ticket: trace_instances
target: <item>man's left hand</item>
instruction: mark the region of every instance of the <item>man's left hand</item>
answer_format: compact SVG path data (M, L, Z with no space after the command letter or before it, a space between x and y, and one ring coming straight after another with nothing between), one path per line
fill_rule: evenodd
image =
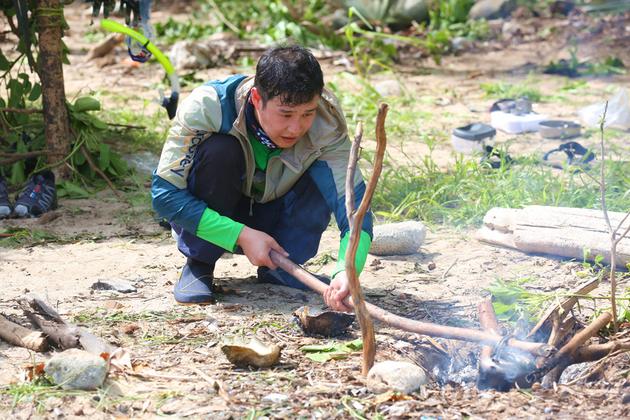
M350 293L348 280L344 272L339 272L331 282L329 286L325 291L323 295L325 303L332 309L336 311L352 312L352 308L344 303L344 300Z

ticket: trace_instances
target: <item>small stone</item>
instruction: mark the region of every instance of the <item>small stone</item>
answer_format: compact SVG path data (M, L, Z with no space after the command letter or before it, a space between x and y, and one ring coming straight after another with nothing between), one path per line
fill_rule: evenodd
M627 404L630 403L630 393L624 393L622 397L622 402L623 404Z
M269 402L276 404L278 404L282 403L288 399L288 396L283 394L277 393L270 393L262 398L262 401Z
M425 238L426 234L426 228L421 222L415 221L406 221L406 222L378 225L374 227L374 235L372 244L369 252L374 255L407 255L417 253Z
M375 364L370 370L367 377L367 385L372 392L379 393L386 392L390 390L396 391L407 394L414 392L427 383L427 377L423 369L416 365L408 362L398 361L385 361Z
M544 410L544 414L551 414L553 411L554 410L550 407L545 407Z
M116 291L122 293L129 293L136 292L137 288L129 282L122 280L113 280L105 279L103 280L99 280L91 285L91 289L96 290L111 290Z
M491 19L504 18L508 17L517 5L515 0L479 0L474 5L469 12L469 19L481 19L483 18L489 20Z
M384 80L375 82L374 87L377 93L383 97L391 97L402 96L402 91L401 84L396 80Z
M51 377L55 383L59 385L64 389L74 389L93 390L103 385L107 372L107 364L104 359L83 350L75 349L70 349L53 356L46 364L44 370Z
M436 267L436 263L432 261L428 263L427 268L430 271L434 270Z

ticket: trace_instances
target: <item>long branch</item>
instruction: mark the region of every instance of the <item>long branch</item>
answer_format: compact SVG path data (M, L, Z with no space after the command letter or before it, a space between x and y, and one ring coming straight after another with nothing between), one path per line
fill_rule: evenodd
M429 336L460 340L495 346L504 338L500 335L473 329L440 325L413 320L393 314L370 303L366 303L367 310L374 318L396 328ZM286 257L272 250L270 256L273 262L301 282L322 296L328 286L313 275ZM538 356L547 357L552 355L555 349L543 343L523 341L512 338L507 341L508 346L528 352ZM348 297L344 302L347 306L353 307L352 297Z

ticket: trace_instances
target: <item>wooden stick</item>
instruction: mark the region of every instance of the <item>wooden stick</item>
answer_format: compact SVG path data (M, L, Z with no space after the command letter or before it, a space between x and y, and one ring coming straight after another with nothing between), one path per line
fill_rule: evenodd
M551 323L554 316L558 315L558 321L561 322L566 316L570 310L577 302L579 298L576 296L586 295L597 288L599 284L599 279L594 279L585 283L570 291L569 292L570 297L566 299L559 304L555 304L550 307L528 334L528 338L533 337L540 329L548 328Z
M487 345L496 345L502 340L502 336L478 330L458 327L447 326L417 321L395 315L376 306L366 302L366 307L372 317L393 327L408 331L430 336L474 342ZM316 292L323 295L328 286L310 273L286 257L272 250L270 256L273 262L298 280ZM544 343L527 342L515 339L509 339L506 345L540 356L549 357L556 350ZM343 302L349 306L353 307L352 297L349 297Z
M608 312L604 312L599 316L593 322L573 336L554 356L546 360L542 367L534 374L540 377L546 376L543 381L543 386L547 387L558 381L564 369L571 364L573 353L590 338L594 336L612 320L612 314Z
M478 389L486 389L490 388L507 391L511 388L512 384L507 381L503 371L502 373L492 357L494 349L490 346L483 346L480 352L479 361L479 373L477 383ZM498 321L490 299L487 299L478 304L477 308L480 326L485 331L495 334L500 335Z
M356 168L359 156L360 146L363 132L361 123L357 124L354 140L352 144L346 175L346 211L350 227L350 235L345 257L345 269L350 291L354 304L355 313L361 328L363 343L363 355L362 374L367 377L369 369L373 366L376 352L376 346L373 323L366 309L364 297L362 292L356 267L356 255L360 238L363 221L368 209L381 172L386 144L386 138L384 123L388 108L387 104L382 104L379 109L376 125L376 132L377 148L373 171L358 209L355 213L355 203L354 188L356 173Z
M48 344L44 335L38 331L31 330L13 322L12 322L0 314L0 338L10 344L39 352L43 352L47 350Z
M630 342L611 341L603 344L594 344L587 346L580 347L574 352L572 364L599 360L607 355L620 350L625 351L630 350Z

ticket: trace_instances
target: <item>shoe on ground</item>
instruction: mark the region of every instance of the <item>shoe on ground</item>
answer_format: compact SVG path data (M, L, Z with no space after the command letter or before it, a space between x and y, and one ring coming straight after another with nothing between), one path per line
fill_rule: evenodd
M180 277L174 288L174 297L177 302L181 304L210 304L215 302L213 294L213 276L214 266L194 260L189 258L184 266Z
M57 207L57 196L55 186L55 181L54 174L50 171L45 171L31 177L22 191L18 195L15 205L14 214L18 217L36 217Z
M5 180L0 176L0 219L6 218L6 217L10 216L12 212L12 208L11 204L9 200L8 189Z

